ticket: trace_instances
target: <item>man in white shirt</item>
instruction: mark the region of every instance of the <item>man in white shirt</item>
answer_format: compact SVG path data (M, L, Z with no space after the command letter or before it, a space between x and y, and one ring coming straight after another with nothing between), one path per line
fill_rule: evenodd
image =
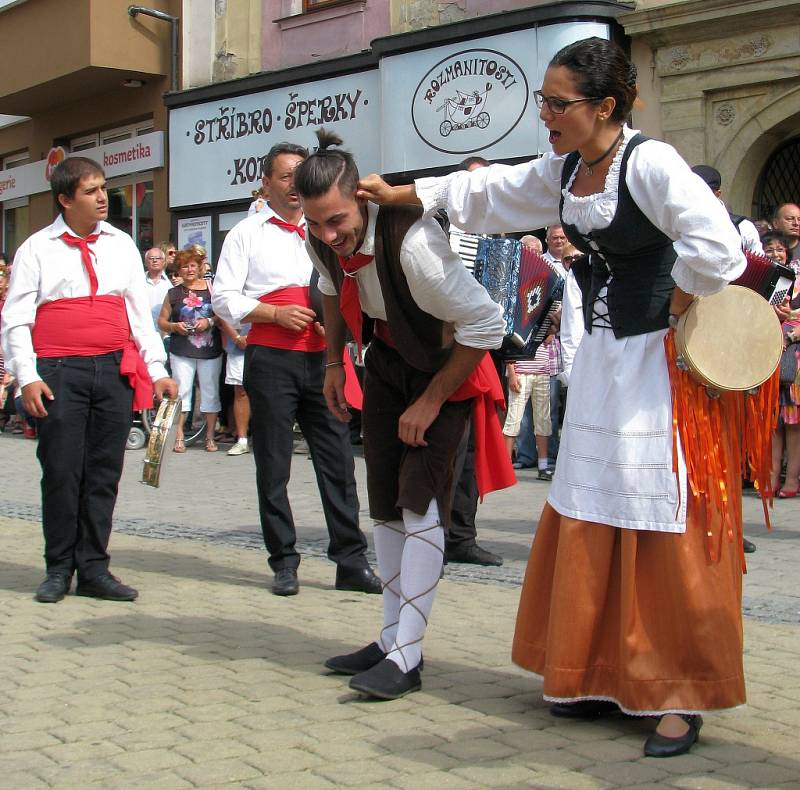
M51 190L62 211L54 223L29 237L17 251L2 322L2 344L7 364L20 382L24 409L37 420L39 442L37 454L42 468L42 517L47 575L35 594L38 602L57 603L69 591L73 573L78 573L77 594L109 600L133 601L139 593L110 574L108 548L117 491L133 409L150 408L155 397L177 397L176 383L166 375L164 346L153 326L138 252L131 237L104 221L109 210L103 170L96 162L82 157L68 157L52 172Z
M474 404L477 440L496 428L501 455L496 465L476 446L476 476L482 493L511 484L513 474L503 452L493 401L503 393L487 350L500 346L504 332L503 312L465 268L435 219L414 208L398 207L385 210L355 198L358 174L352 155L334 147L342 141L320 130L318 151L298 168L296 180L310 234L308 244L319 272L328 344L324 392L331 412L345 424L349 419L345 390L344 347L348 328L360 347L362 311L374 320L374 336L367 354L362 418L370 513L375 522L373 533L383 589L384 621L378 639L358 651L329 659L325 665L338 674L351 675L350 687L376 699L395 699L421 688L422 642L441 570L445 544L444 532L450 509L454 459ZM484 375L492 405L478 414L486 399L474 392L475 375ZM511 478L501 482L482 477L482 470L500 471L504 460Z
M569 243L561 224L551 224L546 231L546 236L547 250L542 257L551 264L560 275L564 277L566 272L561 262L564 250Z
M144 254L144 263L146 272L145 283L154 324L157 329L157 320L167 292L172 287L169 279L165 273L166 255L159 247L153 247Z
M359 505L348 429L329 413L322 393L325 347L324 334L311 303L310 284L313 267L305 247L305 222L294 187L294 169L308 154L303 147L284 142L273 146L266 158L264 179L269 193L269 206L237 224L226 237L218 264L212 300L214 311L233 326L251 323L247 339L243 384L250 402L252 447L257 471L257 485L262 531L275 577L271 592L283 596L298 594L300 556L296 550L296 532L287 492L293 445L293 427L296 419L310 448L330 539L328 557L337 564L336 589L380 594L381 586L365 558L366 540L358 525Z

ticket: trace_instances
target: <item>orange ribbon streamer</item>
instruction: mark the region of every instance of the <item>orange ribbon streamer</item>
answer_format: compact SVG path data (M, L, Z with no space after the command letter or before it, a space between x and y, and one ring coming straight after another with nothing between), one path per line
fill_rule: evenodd
M723 391L718 398L710 397L705 386L694 379L689 372L678 368L673 330L669 330L664 340L672 393L673 445L673 472L678 473L677 441L679 437L684 451L690 495L702 506L697 511L702 513L708 559L712 562L719 562L723 537L739 542L742 566L746 571L742 542L743 537L741 515L738 503L730 501L729 481L740 479L746 473L761 495L766 526L771 529L768 510L772 505L773 492L771 486L771 450L772 434L777 426L779 378L778 370L754 392Z

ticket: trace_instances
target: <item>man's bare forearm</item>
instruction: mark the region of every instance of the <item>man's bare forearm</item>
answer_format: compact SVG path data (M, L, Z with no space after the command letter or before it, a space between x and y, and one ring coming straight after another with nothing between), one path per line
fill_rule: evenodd
M340 312L338 297L322 294L322 301L328 362L342 362L347 330L346 324Z

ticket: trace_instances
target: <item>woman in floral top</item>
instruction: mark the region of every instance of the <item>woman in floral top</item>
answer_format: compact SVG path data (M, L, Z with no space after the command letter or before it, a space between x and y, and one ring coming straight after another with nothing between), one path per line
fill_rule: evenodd
M201 261L194 250L183 250L176 255L176 265L183 280L182 284L170 289L165 298L158 320L159 329L170 334L170 362L173 376L178 383L183 413L189 412L194 378L197 373L200 386L200 410L206 419L206 451L215 452L218 448L214 440L214 430L218 413L220 409L219 382L222 360L221 330L229 334L230 330L223 320L214 316L208 283L201 275ZM179 422L174 451L180 453L185 452L183 421Z

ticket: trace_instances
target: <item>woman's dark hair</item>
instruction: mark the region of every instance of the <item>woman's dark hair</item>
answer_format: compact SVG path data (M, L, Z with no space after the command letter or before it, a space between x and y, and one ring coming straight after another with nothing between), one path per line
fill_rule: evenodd
M776 242L782 245L788 254L789 248L789 243L787 237L780 231L771 230L761 236L762 247L768 244Z
M63 209L58 200L60 194L70 199L74 198L78 185L83 177L99 175L104 178L104 172L101 166L93 160L85 157L71 156L65 159L54 168L50 180L52 194L60 211Z
M294 172L294 181L297 192L302 198L314 198L325 194L336 184L343 195L354 196L359 180L359 173L352 154L339 148L343 141L336 134L321 128L316 133L319 144L315 152L299 165Z
M550 61L550 66L564 66L572 72L578 90L584 97L602 99L610 96L617 102L610 118L621 123L628 118L638 93L636 85L637 70L620 47L613 42L596 36L569 44L560 50Z

